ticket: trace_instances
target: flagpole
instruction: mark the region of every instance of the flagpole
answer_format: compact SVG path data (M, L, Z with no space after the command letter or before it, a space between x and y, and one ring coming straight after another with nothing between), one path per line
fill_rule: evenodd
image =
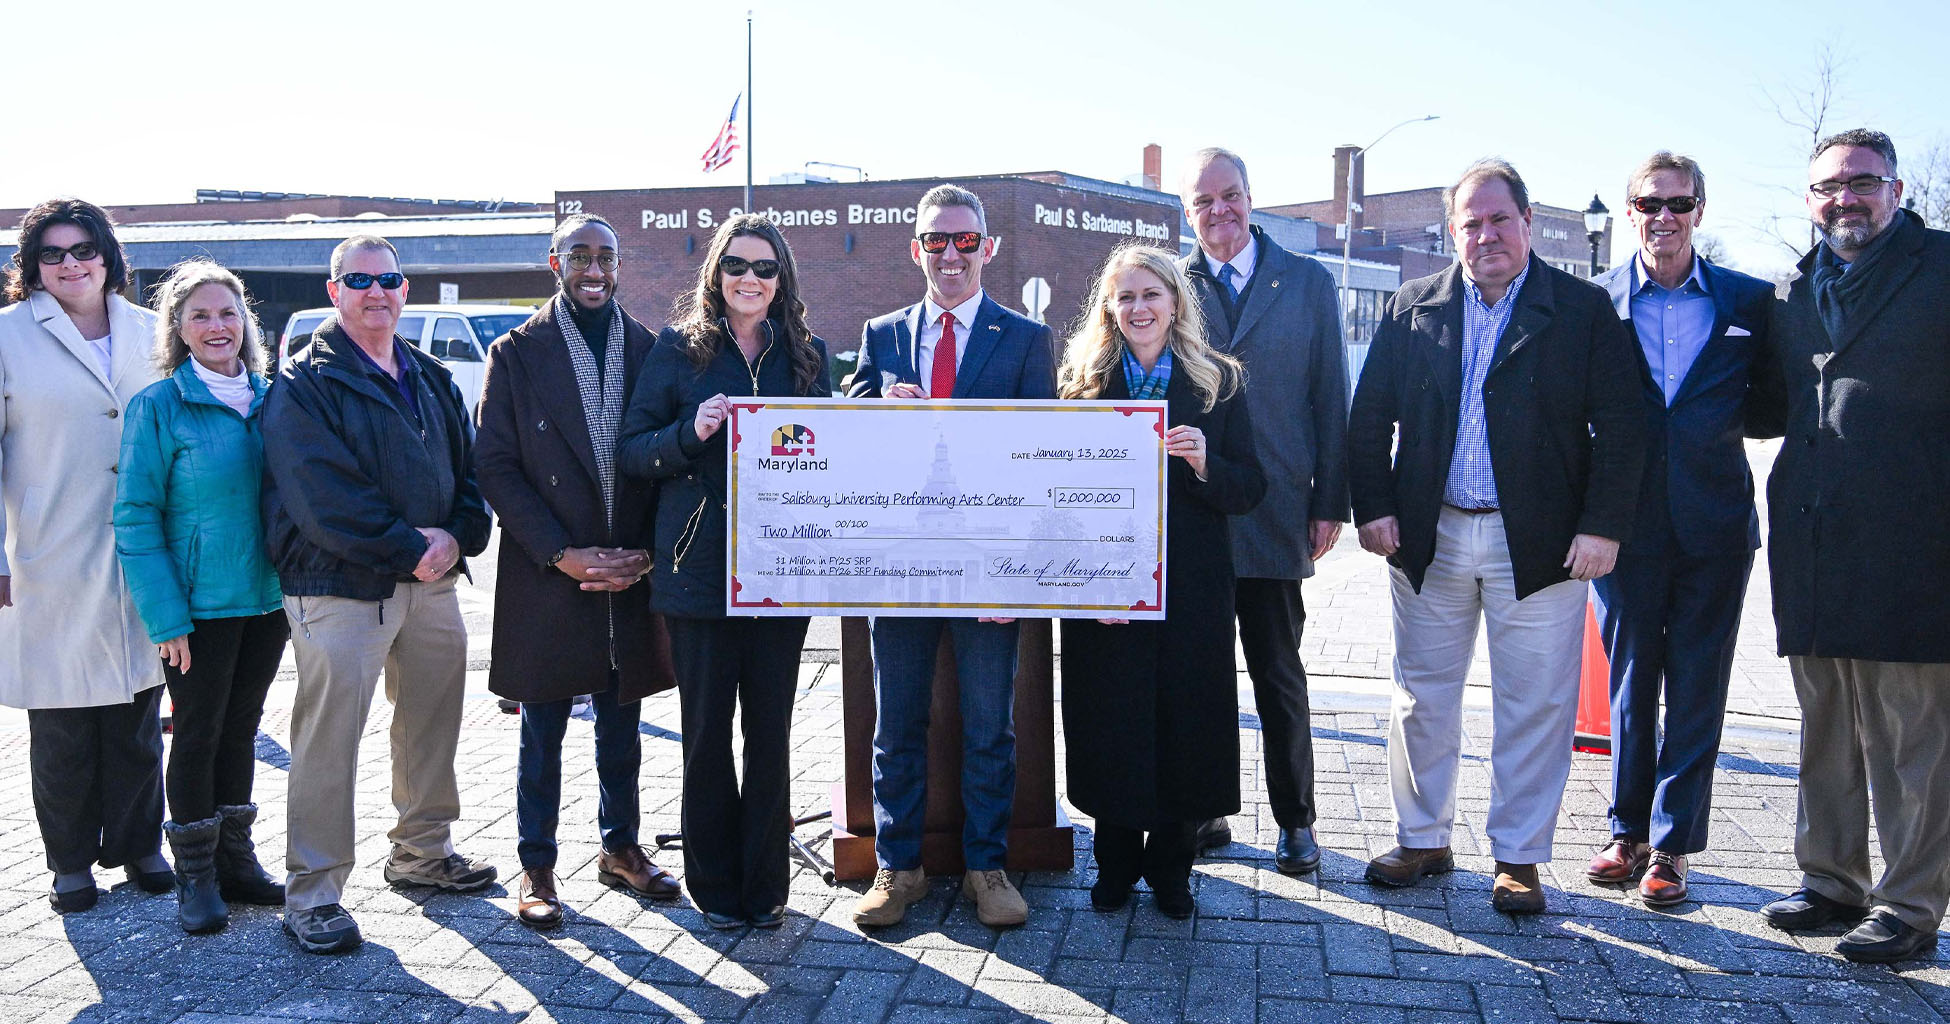
M749 8L747 14L747 87L745 95L746 133L745 139L746 159L746 179L744 197L744 208L747 213L751 212L753 179L752 153L752 12Z

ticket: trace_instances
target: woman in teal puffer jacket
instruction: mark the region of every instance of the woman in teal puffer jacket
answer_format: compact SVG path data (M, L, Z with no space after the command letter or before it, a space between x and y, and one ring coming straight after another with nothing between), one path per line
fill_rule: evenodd
M125 413L114 520L117 551L139 615L162 659L172 704L173 739L164 784L171 817L164 827L174 854L180 925L189 932L220 930L228 921L227 901L279 906L285 894L258 863L249 833L258 808L251 802L255 738L265 697L290 635L276 574L265 553L260 498L264 462L259 410L266 388L263 340L238 277L210 260L194 260L178 265L158 288L156 363L166 377L136 395Z

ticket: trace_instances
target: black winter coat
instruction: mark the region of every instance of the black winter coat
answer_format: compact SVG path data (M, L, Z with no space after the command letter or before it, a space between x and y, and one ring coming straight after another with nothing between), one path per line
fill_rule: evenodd
M1533 253L1517 306L1493 354L1483 396L1495 480L1519 599L1569 578L1564 561L1575 535L1584 534L1624 541L1634 520L1645 455L1646 410L1641 405L1638 342L1618 317L1605 290L1545 264ZM1354 397L1348 433L1352 501L1357 525L1394 515L1399 520L1400 548L1387 560L1404 571L1418 592L1434 554L1438 520L1456 441L1461 399L1464 289L1460 265L1404 285L1390 300L1370 349Z
M1768 552L1779 654L1916 663L1950 663L1950 530L1943 517L1950 508L1950 233L1927 229L1914 213L1899 210L1895 234L1876 259L1849 272L1869 272L1864 294L1843 306L1845 329L1832 339L1815 309L1810 254L1775 315L1767 431L1786 434L1767 484L1769 523Z
M607 522L596 459L573 366L557 316L567 316L561 295L491 346L479 418L476 453L480 487L501 523L489 689L500 696L521 701L554 701L606 688L611 665L619 671L619 699L627 703L675 685L664 623L649 607L647 580L621 592L590 592L548 561L564 547L650 548L655 485L616 469L613 527ZM656 337L618 307L613 314L624 317L625 408Z
M263 504L268 551L286 596L335 596L376 602L391 596L398 581L409 580L428 544L419 527L440 527L453 536L463 556L477 555L485 548L491 522L475 480L472 460L473 428L450 372L439 361L396 338L396 349L413 362L418 412L409 407L393 382L353 350L354 344L333 317L276 377L262 408L266 471ZM466 571L464 558L454 571Z
M1183 373L1177 373L1167 389L1168 423L1200 427L1207 439L1207 480L1201 483L1182 458L1168 458L1166 620L1107 625L1088 619L1062 620L1062 707L1067 753L1067 796L1074 805L1101 820L1144 830L1164 822L1202 820L1234 813L1240 807L1237 682L1234 654L1234 565L1228 517L1251 512L1268 489L1258 460L1244 391L1204 412ZM1112 373L1103 398L1129 397L1121 372Z
M647 361L625 416L618 443L618 466L623 472L658 481L650 606L663 613L702 618L724 618L727 529L727 423L707 441L698 439L694 427L697 406L718 393L731 397L797 397L784 331L769 319L763 326L771 340L754 363L749 363L734 343L726 342L709 365L699 371L689 360L685 336L674 328L664 328ZM826 347L820 338L812 338L819 355L819 371L809 395L823 397L829 393Z

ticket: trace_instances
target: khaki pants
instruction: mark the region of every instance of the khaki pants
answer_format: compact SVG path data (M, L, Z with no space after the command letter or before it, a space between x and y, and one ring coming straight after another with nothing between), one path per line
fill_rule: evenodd
M355 805L359 742L382 669L388 697L395 707L391 736L393 803L400 817L388 838L419 857L438 858L453 852L449 828L460 812L454 765L465 682L466 638L453 577L430 583L402 582L392 598L376 602L333 597L285 597L299 679L292 717L292 749L289 779L287 911L338 903L355 859Z
M1567 580L1518 600L1501 514L1468 514L1445 506L1440 515L1436 550L1418 595L1401 569L1391 569L1396 684L1387 750L1398 843L1411 849L1450 846L1461 752L1464 690L1480 622L1487 622L1493 717L1490 802L1485 824L1494 859L1518 865L1551 861L1553 833L1570 771L1588 584Z
M1906 924L1930 933L1938 930L1950 898L1950 665L1903 663L1809 657L1788 658L1802 712L1801 767L1795 849L1806 887L1837 901L1888 910ZM1886 871L1872 889L1869 834L1871 798Z

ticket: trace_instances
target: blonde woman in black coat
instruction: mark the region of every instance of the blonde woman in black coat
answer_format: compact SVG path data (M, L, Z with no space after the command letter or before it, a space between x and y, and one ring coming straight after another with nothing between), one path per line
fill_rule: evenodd
M1163 398L1168 406L1166 620L1149 622L1066 620L1062 623L1063 701L1069 800L1095 819L1094 851L1099 869L1091 904L1102 911L1122 908L1138 878L1147 880L1162 913L1183 919L1195 911L1189 882L1197 823L1239 810L1233 565L1227 517L1248 512L1261 500L1267 485L1255 454L1238 361L1208 346L1188 282L1169 252L1131 245L1114 252L1100 273L1081 331L1070 338L1059 376L1059 397L1078 399Z

